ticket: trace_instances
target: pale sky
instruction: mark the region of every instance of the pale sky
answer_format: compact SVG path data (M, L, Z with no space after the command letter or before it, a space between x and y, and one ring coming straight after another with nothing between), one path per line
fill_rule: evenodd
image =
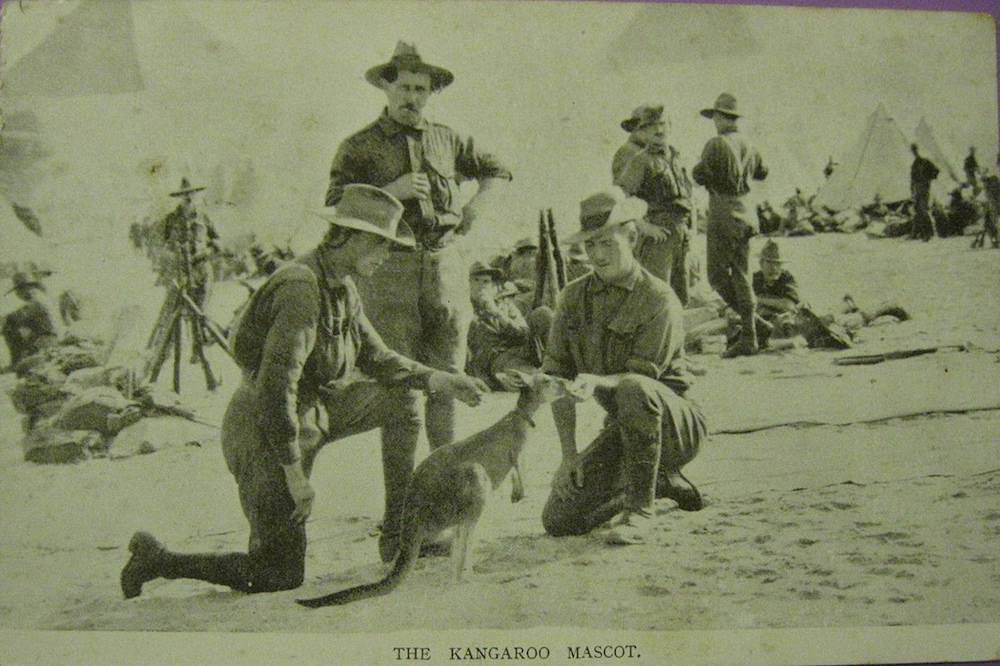
M610 160L626 136L617 124L641 103L664 103L672 120L671 139L691 166L714 128L697 114L723 90L736 94L747 117L741 126L771 162L772 180L759 194L780 202L798 185L811 192L820 183L822 165L851 146L877 104L884 103L908 137L924 115L957 167L972 144L985 165L997 152L995 28L989 15L942 12L594 2L336 2L317 0L135 0L132 10L135 48L146 89L137 93L51 97L0 94L3 110L29 111L39 118L39 133L52 150L36 168L31 202L44 216L106 231L170 203L162 198L185 173L206 180L227 169L252 169L259 190L246 209L219 213L227 224L266 233L298 227L305 207L320 205L331 157L340 141L375 118L384 104L383 93L363 81L364 70L389 58L397 39L415 42L426 61L452 69L456 82L431 100L426 115L473 136L509 164L515 176L487 236L498 244L533 231L539 208L552 208L567 234L575 226L579 200L610 183ZM6 73L79 5L78 1L36 2L6 4L2 45Z

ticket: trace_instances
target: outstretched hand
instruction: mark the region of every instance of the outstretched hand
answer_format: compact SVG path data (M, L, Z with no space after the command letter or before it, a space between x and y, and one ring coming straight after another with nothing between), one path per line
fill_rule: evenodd
M441 372L433 372L428 381L428 390L432 393L442 393L458 400L469 406L479 406L482 396L490 391L489 387L480 379L462 374Z

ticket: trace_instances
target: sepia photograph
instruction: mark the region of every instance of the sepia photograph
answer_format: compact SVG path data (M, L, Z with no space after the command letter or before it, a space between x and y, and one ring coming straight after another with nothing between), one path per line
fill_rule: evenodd
M4 0L0 13L0 663L503 663L774 664L983 662L1000 659L1000 166L997 8L985 0L540 1L525 0Z

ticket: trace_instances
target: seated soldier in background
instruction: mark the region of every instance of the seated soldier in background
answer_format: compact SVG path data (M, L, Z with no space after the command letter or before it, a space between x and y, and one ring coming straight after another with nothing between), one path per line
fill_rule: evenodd
M780 217L774 210L769 201L766 200L756 206L756 212L761 234L768 235L778 233L781 229L782 221Z
M758 313L773 326L774 335L789 339L801 334L810 348L846 348L851 346L850 340L858 329L869 324L879 316L890 315L901 321L909 319L908 313L902 308L893 304L886 304L872 312L863 312L849 295L844 297L845 310L837 314L817 316L801 298L795 278L783 265L779 246L772 240L768 240L760 254L759 260L761 269L753 274L753 287L758 303Z
M9 370L15 369L20 362L57 342L60 335L58 311L48 300L45 287L40 278L29 273L19 272L13 276L13 288L6 293L13 292L25 303L9 314L3 319L2 334L9 350L10 362Z
M793 275L783 267L779 246L772 240L768 240L760 253L759 262L761 269L753 274L752 285L758 300L758 310L763 318L773 324L777 323L784 317L793 314L800 302L797 283Z
M514 301L524 316L528 316L533 307L536 287L536 267L539 248L537 241L528 236L517 240L510 253L493 263L504 272L506 280L510 281L517 291L514 297Z
M497 374L508 369L530 370L540 366L539 351L546 336L551 318L551 310L543 306L534 310L526 320L514 300L518 290L512 283L504 281L503 271L482 262L475 262L470 271L470 293L475 316L470 326L468 337L468 357L466 368L468 374L484 380L493 388L506 388L498 381Z
M477 261L470 270L470 291L474 314L468 335L468 355L466 365L467 374L481 378L494 388L498 387L496 373L506 368L514 367L525 369L535 365L533 350L530 345L528 324L511 297L518 292L512 283L505 284L502 270Z

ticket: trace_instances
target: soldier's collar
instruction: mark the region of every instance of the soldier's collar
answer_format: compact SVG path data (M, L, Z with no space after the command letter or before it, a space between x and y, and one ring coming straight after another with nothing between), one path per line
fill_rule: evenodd
M391 136L401 133L418 132L426 130L429 125L427 119L422 117L418 124L412 127L398 122L389 116L387 106L379 118L379 125L386 134Z
M633 136L628 139L629 141L641 149L652 154L667 154L667 148L666 144L662 144L646 141L641 141L638 137Z

